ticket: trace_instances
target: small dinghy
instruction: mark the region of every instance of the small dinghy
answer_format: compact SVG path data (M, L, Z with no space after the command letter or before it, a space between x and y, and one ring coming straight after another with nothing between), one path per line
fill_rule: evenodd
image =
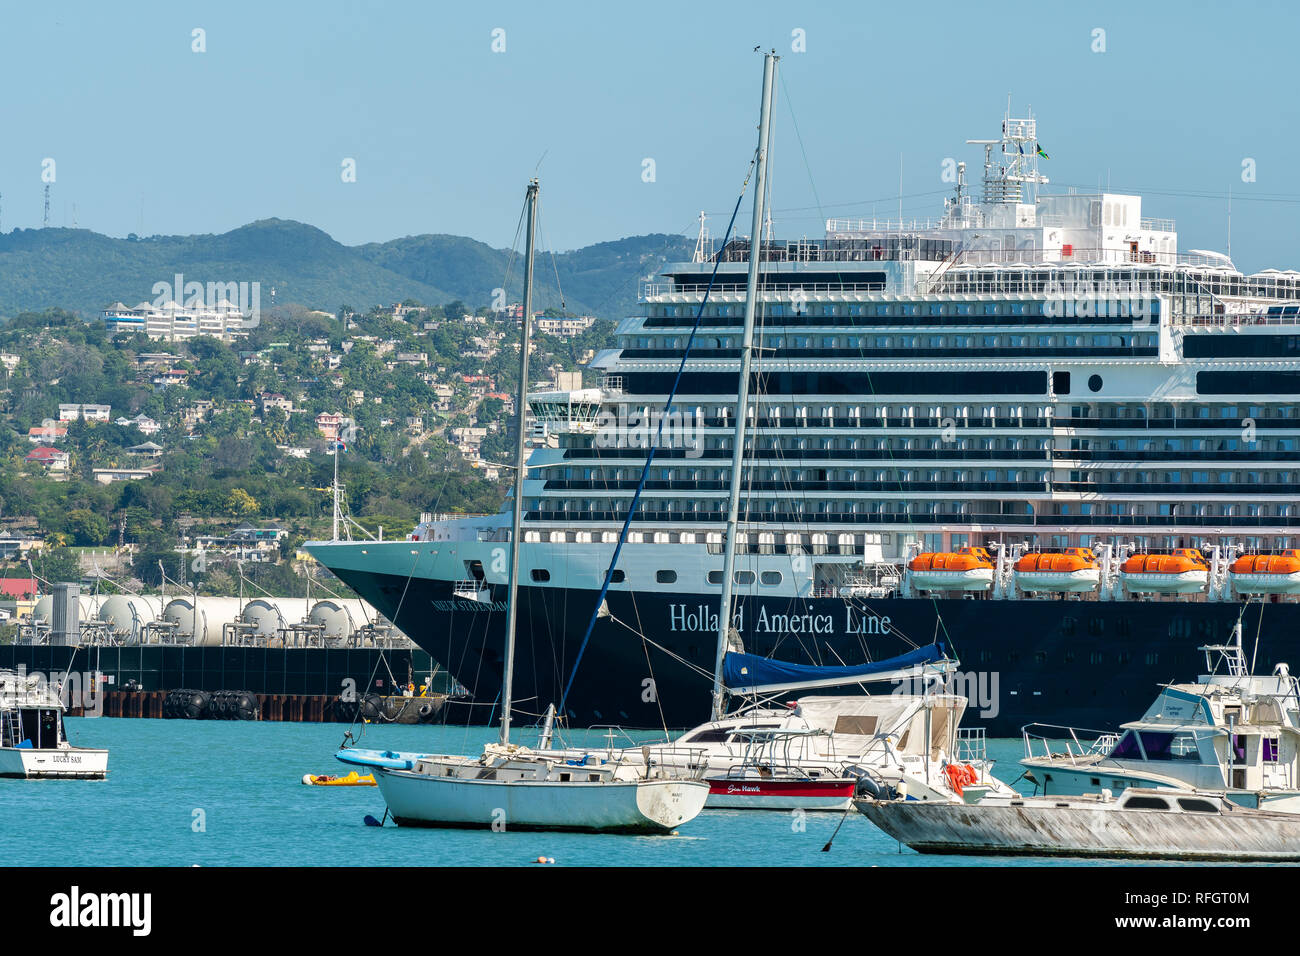
M1300 814L1262 811L1237 806L1220 793L1129 788L1116 798L1104 790L1101 794L1067 798L1035 797L1006 799L991 796L972 805L901 800L883 801L861 798L854 801L856 808L887 834L920 853L1096 857L1247 862L1300 860Z
M305 774L302 780L304 785L315 786L350 787L361 786L371 787L376 786L373 774L362 775L354 770L345 775L333 775L325 774L319 775Z

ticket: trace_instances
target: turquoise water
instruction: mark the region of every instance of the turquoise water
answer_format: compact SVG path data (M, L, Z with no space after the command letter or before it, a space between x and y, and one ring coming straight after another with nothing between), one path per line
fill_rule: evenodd
M1009 865L1066 861L921 856L897 845L857 812L805 814L802 826L792 813L757 811L706 811L674 835L652 837L414 829L365 827L364 815L383 816L384 804L377 788L321 788L302 785L303 773L336 773L345 769L332 758L346 728L340 724L84 719L66 721L73 743L111 749L107 781L0 781L0 864L59 866L151 865L172 866L526 865L545 855L560 865L689 866L766 865ZM367 728L359 746L472 753L495 734L489 729L385 725ZM1020 740L990 741L1000 778L1011 781L1019 775ZM843 825L829 854L820 851L843 817Z

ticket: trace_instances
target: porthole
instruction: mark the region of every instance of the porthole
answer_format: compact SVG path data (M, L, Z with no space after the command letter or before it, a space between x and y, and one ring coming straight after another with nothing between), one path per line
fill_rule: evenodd
M1100 391L1103 385L1103 378L1099 375L1095 374L1090 376L1087 383L1089 388L1092 392L1096 392Z
M671 584L676 582L678 573L674 570L667 569L656 571L656 582L662 584Z

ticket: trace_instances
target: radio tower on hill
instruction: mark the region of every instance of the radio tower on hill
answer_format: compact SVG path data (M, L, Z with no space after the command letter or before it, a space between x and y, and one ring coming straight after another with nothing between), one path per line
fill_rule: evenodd
M43 228L48 228L49 224L50 210L50 183L44 184L44 205Z

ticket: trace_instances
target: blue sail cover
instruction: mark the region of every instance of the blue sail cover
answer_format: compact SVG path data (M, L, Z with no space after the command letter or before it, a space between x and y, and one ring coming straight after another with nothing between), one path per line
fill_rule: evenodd
M856 683L866 679L887 680L894 676L907 676L899 673L947 659L942 643L936 642L899 656L880 661L850 666L826 666L794 664L743 653L727 653L724 660L724 684L733 691L747 692Z

